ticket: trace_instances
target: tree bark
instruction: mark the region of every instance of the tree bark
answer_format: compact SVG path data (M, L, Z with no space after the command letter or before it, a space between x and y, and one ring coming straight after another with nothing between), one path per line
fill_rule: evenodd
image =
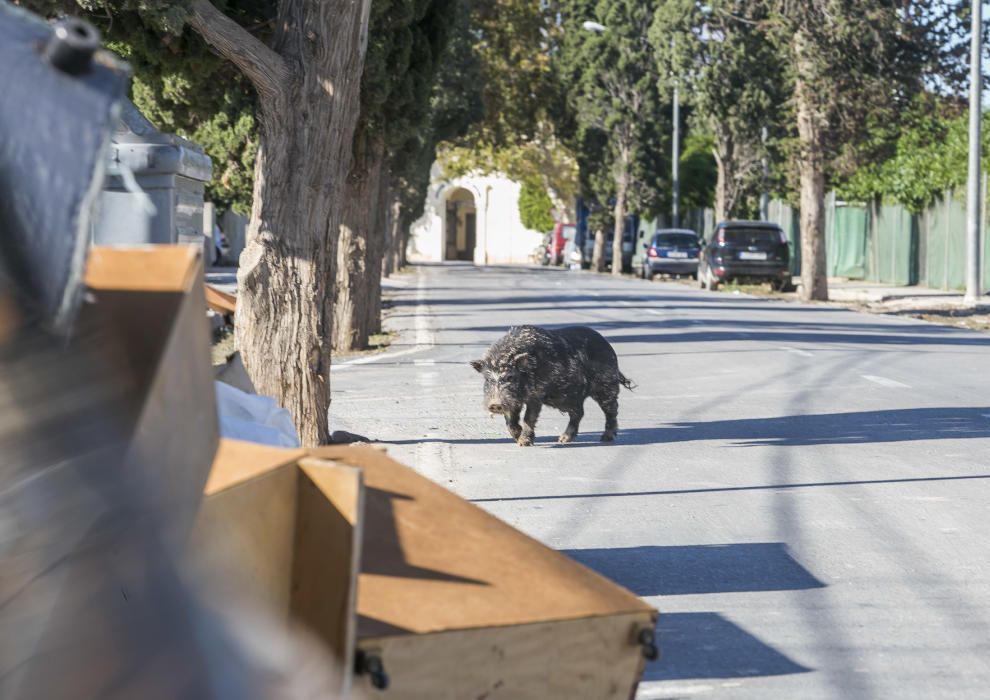
M733 190L734 177L733 166L734 153L730 142L716 140L716 144L713 150L713 155L716 162L717 172L714 213L716 222L725 221L730 217L735 197Z
M329 442L330 356L332 325L332 281L335 273L341 197L351 157L354 130L359 110L360 83L366 44L370 0L303 0L279 2L274 43L269 49L205 0L193 0L190 24L209 43L250 78L259 93L259 142L251 219L238 273L238 301L235 326L238 347L258 393L270 395L291 412L304 446Z
M594 272L603 273L605 270L605 252L606 236L604 230L600 227L595 230L595 235L593 251L591 267Z
M622 253L624 237L627 200L629 183L630 149L625 147L621 147L619 156L618 171L616 178L616 200L614 208L614 225L612 251L612 263L611 274L616 275L621 275L623 271L623 257Z
M395 272L396 252L397 241L395 236L396 230L394 225L395 203L391 176L382 178L382 187L381 191L384 217L385 251L383 266L383 277L389 277Z
M623 257L622 252L625 226L627 189L626 176L621 176L617 184L616 201L614 209L614 218L615 216L612 250L612 261L611 274L616 275L621 275L623 270Z
M384 144L381 139L364 134L358 134L355 139L353 164L347 179L347 185L343 200L339 242L334 310L334 349L339 352L367 348L369 332L369 306L374 304L372 297L376 285L380 294L381 248L377 241L375 228L379 198L379 187L384 156Z
M800 182L801 300L828 300L824 216L824 138L825 118L813 88L814 62L804 30L799 30L794 36L794 49L796 61L795 96L797 111L800 150L798 158Z
M384 273L385 259L390 256L387 221L389 205L388 196L389 191L387 167L381 163L375 201L372 203L374 217L368 247L367 279L368 289L366 311L367 327L369 335L380 333L382 329L382 278Z

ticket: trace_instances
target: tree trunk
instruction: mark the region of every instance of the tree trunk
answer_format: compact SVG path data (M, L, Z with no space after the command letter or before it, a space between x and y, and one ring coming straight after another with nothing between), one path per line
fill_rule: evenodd
M600 227L596 229L595 234L592 258L591 269L595 272L601 273L605 271L605 252L606 236L603 229Z
M327 282L334 279L341 196L351 157L354 127L357 121L370 0L347 0L280 2L272 48L267 47L205 0L192 0L190 24L209 43L250 78L258 93L260 142L256 164L252 215L238 273L238 300L235 327L238 347L258 393L270 395L291 412L304 446L329 442L328 415L330 400L330 349L332 326L332 295Z
M395 252L396 248L395 229L393 225L393 216L394 212L393 201L392 178L383 176L381 194L381 198L384 219L383 223L385 239L385 253L383 263L383 277L388 277L395 272Z
M373 224L369 238L367 267L368 301L366 308L367 327L369 335L380 333L382 328L382 281L385 259L389 257L387 217L389 206L388 196L389 192L387 167L382 164L375 199L373 203Z
M813 85L814 63L804 31L800 30L795 34L794 45L796 65L795 100L796 98L800 150L798 160L800 183L801 300L828 300L824 216L824 133L825 119L816 97Z
M618 183L614 213L615 217L612 250L612 261L611 274L616 275L621 275L623 271L623 245L625 228L627 185L624 175Z
M392 271L398 272L404 265L403 249L405 240L402 231L402 224L404 217L402 211L402 207L398 192L392 183L389 194L389 218L390 238L392 245L390 253Z
M713 149L713 155L716 162L717 172L714 214L716 223L729 219L735 198L734 189L734 179L735 175L733 165L734 154L731 142L720 141L716 140L716 145Z
M339 352L367 348L369 333L369 304L374 304L370 296L374 292L373 277L380 294L381 247L377 244L375 226L384 153L384 144L381 139L364 134L358 134L355 139L353 164L347 179L347 186L342 205L334 310L334 350Z

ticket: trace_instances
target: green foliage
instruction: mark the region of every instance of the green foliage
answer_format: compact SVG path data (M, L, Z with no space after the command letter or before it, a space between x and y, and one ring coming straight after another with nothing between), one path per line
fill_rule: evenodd
M836 188L839 196L850 200L867 201L875 197L900 203L917 213L947 191L962 187L966 183L968 168L968 114L964 113L955 116L931 109L922 104L910 115L908 123L895 139L893 151L886 160L867 164L856 171ZM990 153L990 113L983 116L983 153ZM983 168L990 166L990 158L983 158Z
M213 53L195 32L182 30L186 11L181 3L163 3L130 0L61 2L49 0L29 0L26 5L35 11L48 16L70 11L83 15L102 32L106 46L131 63L134 75L131 87L131 100L159 130L186 138L202 146L213 162L213 178L206 186L206 197L222 209L231 208L246 215L251 209L254 163L259 141L254 117L255 95L249 84L233 66ZM229 2L228 12L246 22L264 22L266 3Z
M520 218L523 225L530 229L543 232L552 229L555 223L551 212L553 204L540 177L530 177L522 182L518 203Z
M714 199L714 191L717 174L715 160L713 156L714 139L708 132L692 131L686 136L680 160L681 204L684 209L698 209L712 207Z
M547 30L549 20L546 8L527 0L499 0L492 2L477 0L460 0L446 59L440 72L433 98L435 136L438 143L438 157L445 176L451 178L471 173L484 174L498 172L520 182L536 176L561 208L570 208L577 190L577 168L573 156L556 136L547 116L548 95L551 87L546 43L542 36Z
M591 2L587 0L559 0L549 5L560 19L558 30L552 35L553 70L560 94L566 95L555 118L565 142L575 153L580 171L580 189L586 199L606 203L615 195L620 181L627 181L630 209L645 215L655 213L664 202L664 194L669 185L668 135L670 131L669 104L659 91L655 52L645 39L657 4L638 0L619 0ZM582 25L587 20L596 20L607 28L601 33L588 32Z
M691 121L696 129L710 135L712 151L722 172L722 196L725 216L732 216L734 208L759 189L762 178L762 159L767 153L760 133L765 126L774 137L782 130L780 117L784 116L783 69L778 50L770 41L763 27L768 15L764 3L741 3L736 0L670 0L658 6L649 35L660 65L661 82L668 86L678 82L685 102L693 106Z

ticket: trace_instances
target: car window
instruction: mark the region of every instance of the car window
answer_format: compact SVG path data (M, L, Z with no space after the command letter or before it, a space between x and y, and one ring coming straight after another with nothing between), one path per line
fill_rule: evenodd
M697 246L698 240L696 236L688 234L674 233L668 234L658 234L655 239L654 245L683 247L692 247Z
M723 228L725 242L729 243L745 245L772 244L780 243L780 231L776 229L736 228Z

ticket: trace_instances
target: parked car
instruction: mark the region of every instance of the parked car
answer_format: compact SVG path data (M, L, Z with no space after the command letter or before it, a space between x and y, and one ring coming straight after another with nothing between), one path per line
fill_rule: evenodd
M640 270L641 278L652 279L655 274L688 275L693 277L697 275L700 251L702 243L697 234L689 229L660 229L653 236L649 243L644 243L643 247L646 251Z
M561 265L565 263L564 256L564 251L567 245L567 242L574 239L576 232L576 224L559 222L555 224L553 231L550 233L550 241L548 250L549 264L554 265Z
M702 249L698 272L699 287L715 290L722 283L730 279L762 281L769 281L775 290L784 291L792 287L788 241L786 234L780 226L772 222L752 221L729 221L719 223Z
M624 236L622 247L622 263L623 271L629 271L631 267L633 255L633 237L631 232L627 230ZM590 268L592 263L595 238L594 235L589 235L585 241L582 250L582 265L585 269ZM606 267L610 269L612 262L614 234L611 230L607 232L604 253Z

